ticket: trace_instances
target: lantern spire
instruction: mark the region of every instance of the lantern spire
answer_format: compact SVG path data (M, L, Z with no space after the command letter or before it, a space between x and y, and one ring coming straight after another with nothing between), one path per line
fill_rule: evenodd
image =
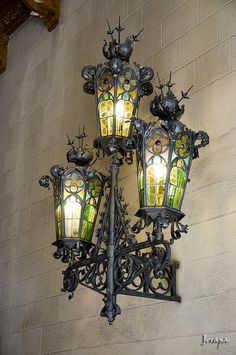
M85 132L84 125L82 133L80 133L80 129L79 127L79 132L77 136L74 137L79 140L79 144L77 148L74 144L74 141L70 139L69 135L67 134L68 141L67 145L71 146L71 148L67 153L67 161L73 163L74 163L79 166L87 166L91 165L93 158L92 148L91 150L88 146L88 145L83 146L83 142L85 137L87 137L86 133Z

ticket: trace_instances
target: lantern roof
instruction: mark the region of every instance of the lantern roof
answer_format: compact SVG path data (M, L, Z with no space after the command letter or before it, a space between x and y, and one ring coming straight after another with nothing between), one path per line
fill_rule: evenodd
M152 102L151 103L150 110L153 115L159 117L162 125L166 126L167 123L179 121L185 110L185 104L180 106L180 102L184 99L189 99L189 92L193 86L192 86L185 92L181 90L181 98L179 99L177 98L171 89L175 84L171 79L172 74L170 71L169 79L166 83L162 83L160 79L158 72L157 74L159 83L156 87L160 90L160 95L156 94Z
M71 147L69 151L67 153L67 159L68 163L73 163L79 166L87 166L91 165L93 158L92 148L91 150L88 146L89 145L83 145L84 138L88 136L85 132L84 127L83 125L83 129L81 133L79 128L79 133L76 137L79 141L79 145L76 147L74 144L74 140L71 140L67 133L68 143L66 144Z
M141 29L136 35L132 34L132 35L127 37L122 43L120 34L124 29L124 27L121 27L120 18L119 16L119 25L111 29L108 19L107 21L108 27L107 35L108 33L112 39L108 42L104 39L103 51L104 57L109 60L109 66L114 69L122 69L125 65L129 63L129 60L132 54L133 49L132 44L136 41L138 41L138 37L144 29ZM116 39L115 35L116 31L118 34Z

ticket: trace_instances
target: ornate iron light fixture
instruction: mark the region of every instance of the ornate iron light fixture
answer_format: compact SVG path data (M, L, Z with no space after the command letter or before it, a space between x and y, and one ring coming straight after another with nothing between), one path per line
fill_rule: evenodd
M188 91L178 100L173 93L171 79L165 84L159 83L160 95L154 97L150 108L153 115L160 119L153 124L148 124L137 117L138 102L143 95L149 95L154 91L150 82L153 76L153 70L136 64L133 70L128 63L132 52L132 44L138 37L133 35L120 42L121 25L119 20L119 26L107 32L112 37L108 45L106 40L102 51L109 62L96 66L87 66L83 68L82 75L85 80L84 92L96 95L96 100L98 127L98 138L94 143L99 159L106 154L111 157L108 176L95 172L91 167L93 158L92 151L87 147L83 147L84 132L78 136L82 143L77 149L69 139L70 150L67 155L68 162L74 162L76 167L65 169L59 166L52 166L51 171L52 177L44 176L40 179L40 185L47 188L51 180L54 188L56 226L57 236L55 257L70 264L64 272L63 291L69 291L71 298L75 289L81 284L103 295L104 305L100 315L107 317L110 324L121 311L116 302L117 295L122 294L180 302L176 289L176 271L179 263L171 260L171 244L180 237L182 232L187 233L187 227L179 223L185 214L180 212L192 160L198 157L198 149L208 144L208 135L201 131L196 134L179 121L184 111L184 105L180 106L180 100L188 98ZM127 207L122 194L122 189L118 187L119 168L126 162L132 164L133 150L136 150L138 166L138 182L140 201L140 208L137 213L138 221L130 230L130 220L127 216ZM105 207L99 218L99 226L92 241L92 235L104 187L107 189ZM147 237L145 241L137 242L135 235L152 223L153 227L152 233L146 233ZM171 238L165 239L162 231L171 224ZM118 32L118 39L113 35Z

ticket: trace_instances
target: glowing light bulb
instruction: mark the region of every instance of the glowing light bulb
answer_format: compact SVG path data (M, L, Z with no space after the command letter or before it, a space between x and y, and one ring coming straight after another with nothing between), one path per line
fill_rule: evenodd
M117 117L124 117L125 105L123 104L125 104L124 100L119 100L116 104L115 113Z
M76 198L73 196L71 196L68 201L69 202L66 202L64 209L65 207L65 217L68 218L72 218L76 216L74 215L78 213L78 203L76 202Z
M160 164L157 164L153 165L153 171L157 182L158 181L162 179L165 180L167 171L166 167L162 164L158 163Z

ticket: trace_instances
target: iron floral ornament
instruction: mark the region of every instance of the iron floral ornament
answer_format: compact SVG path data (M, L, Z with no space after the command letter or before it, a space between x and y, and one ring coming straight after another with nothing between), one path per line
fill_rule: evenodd
M171 89L173 85L170 80L165 84L158 85L162 93L151 102L151 112L158 117L159 123L149 124L137 117L138 104L142 96L151 94L153 90L151 82L153 69L136 64L132 67L128 64L132 53L132 42L137 41L138 35L132 35L121 42L120 34L123 29L120 24L113 29L109 28L108 33L112 39L109 43L105 42L103 49L104 56L108 61L95 67L90 65L83 68L82 75L85 80L84 91L88 94L95 94L98 126L98 137L94 142L97 158L102 159L106 153L110 160L107 177L91 168L93 161L92 150L82 144L76 148L73 142L69 141L71 148L67 155L68 161L75 163L75 167L63 168L57 165L51 168L51 177L45 176L40 179L40 184L47 188L52 181L54 187L55 215L57 236L55 257L69 264L63 275L63 292L70 292L69 299L80 284L102 295L104 304L100 314L111 324L121 311L117 301L117 295L126 295L180 302L182 298L177 294L176 283L176 270L179 266L179 262L171 260L171 244L187 231L187 227L179 222L185 215L180 211L188 178L192 159L198 157L198 149L208 144L208 135L204 132L194 133L179 121L185 107L179 105L181 100L188 97L188 92L182 94L182 98L178 101ZM123 190L118 184L119 169L123 164L133 164L133 155L136 150L138 169L137 173L138 181L140 207L137 213L139 221L131 228L127 210L128 206L124 199ZM144 242L137 242L136 234L151 224L153 232L147 233ZM165 240L163 230L171 226L171 237ZM105 193L104 209L99 214L100 198ZM93 235L97 215L98 227ZM77 136L82 140L86 134Z

